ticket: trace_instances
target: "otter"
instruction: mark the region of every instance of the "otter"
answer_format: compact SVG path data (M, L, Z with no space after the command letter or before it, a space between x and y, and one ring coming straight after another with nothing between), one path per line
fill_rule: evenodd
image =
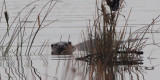
M95 41L96 43L95 39L91 39L93 40L87 40L77 44L76 44L74 47L70 41L66 42L58 42L54 44L51 44L51 48L52 50L51 54L54 55L71 55L73 51L77 50L76 49L79 51L89 51L92 46L92 49L95 45ZM128 41L133 42L139 40L143 40L141 39L128 39L130 40L122 41L118 41L119 43L123 43ZM145 39L149 39L147 38L142 38Z
M54 55L71 55L72 53L75 49L75 48L70 41L66 42L58 42L54 44L51 44L51 48L52 50L51 54Z

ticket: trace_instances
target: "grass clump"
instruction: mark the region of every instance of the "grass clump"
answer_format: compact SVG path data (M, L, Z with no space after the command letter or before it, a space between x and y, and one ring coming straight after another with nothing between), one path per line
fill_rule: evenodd
M82 73L78 75L82 76L78 79L80 80L135 80L133 79L140 80L145 80L144 78L143 71L144 73L143 67L142 67L138 65L143 64L140 54L143 54L143 51L140 51L148 44L145 44L148 38L145 38L145 34L150 30L152 25L154 25L159 17L155 18L152 23L148 25L134 31L132 31L130 27L129 32L127 28L129 18L132 10L131 9L126 19L125 17L124 17L126 21L123 28L121 29L117 29L117 25L119 16L121 16L121 12L123 7L123 4L124 0L112 0L114 3L110 2L111 0L103 0L99 8L98 3L97 1L96 5L97 3L96 10L97 15L95 19L94 18L93 26L91 25L88 26L87 31L88 32L87 36L87 38L83 32L83 42L76 45L77 49L83 52L84 52L85 56L77 58L76 59L80 61L76 63L79 67L75 68L77 66L72 67L73 64L67 64L72 66L68 66L67 66L65 78L63 79L71 80L75 80L73 79L67 79L66 76L69 77L67 76L74 78L76 73L76 71ZM73 77L69 74L68 76L68 74L70 67L72 72L70 72L74 75ZM116 7L118 6L113 4L117 4L120 6ZM118 1L120 2L115 2Z
M120 1L114 4L119 4L118 9L115 9L117 8L113 6L112 2L110 2L111 0L107 0L103 0L100 7L99 8L97 4L97 16L94 20L93 26L89 25L87 30L88 34L87 39L84 35L83 41L84 40L83 42L77 45L77 46L81 46L77 49L84 51L85 51L86 55L82 57L76 59L79 60L85 61L89 64L85 67L86 71L86 75L88 75L85 80L125 80L126 74L130 75L128 76L130 77L126 79L133 80L134 77L138 80L140 79L139 74L141 75L143 79L141 80L144 80L143 69L138 65L143 64L142 56L141 58L140 54L143 54L143 51L140 51L147 45L145 44L148 38L145 38L145 34L149 31L152 25L158 21L156 21L159 17L159 16L155 19L154 19L152 23L148 25L134 31L133 32L130 28L128 32L127 27L129 18L132 10L130 10L130 11L126 19L125 18L126 21L123 28L117 30L117 25L119 16L121 16L120 12L122 11L123 5L124 0L112 0L113 1ZM98 3L99 2L95 3L98 4ZM135 77L133 76L136 75Z
M87 30L88 34L87 39L86 37L82 38L84 39L83 44L84 42L83 48L84 52L85 50L87 54L86 56L81 58L76 58L79 60L86 60L90 62L98 62L99 60L105 64L106 65L114 65L118 63L119 64L142 64L138 62L137 63L137 59L139 61L141 58L140 54L143 54L142 48L145 47L145 43L147 38L145 38L145 34L154 23L155 22L154 20L151 24L141 28L133 32L130 28L130 30L128 34L127 33L127 25L131 13L131 9L130 11L127 18L125 19L126 21L123 28L119 30L116 29L117 25L119 16L121 15L120 13L122 10L124 0L113 0L113 2L109 0L104 0L106 1L102 1L101 4L100 9L97 4L97 8L96 10L97 16L94 22L93 26L89 25ZM95 3L98 4L98 3L99 2ZM114 2L115 6L113 4ZM81 44L80 44L81 46L83 45ZM116 6L119 5L118 7ZM156 20L158 17L155 19Z

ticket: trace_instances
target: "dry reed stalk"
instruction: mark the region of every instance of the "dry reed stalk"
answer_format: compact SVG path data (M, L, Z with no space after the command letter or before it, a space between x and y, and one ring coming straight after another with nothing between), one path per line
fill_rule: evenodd
M27 45L26 52L25 50L25 55L29 55L32 48L32 46L37 35L40 30L46 27L52 23L56 21L56 20L53 21L45 25L42 24L45 22L45 21L47 17L55 5L58 1L54 2L55 1L49 1L44 5L39 13L35 22L32 28L31 34L27 37L28 38L24 37L26 33L27 29L26 31L26 24L28 23L26 23L32 13L35 9L36 8L35 6L26 14L22 20L21 22L20 15L27 7L28 7L32 4L38 1L33 1L35 2L32 2L23 8L18 14L10 25L6 25L8 26L7 28L7 32L3 35L1 40L0 41L1 51L3 56L9 55L7 54L10 52L8 52L11 48L11 47L16 40L17 40L17 46L16 44L17 48L13 51L15 52L12 53L17 52L14 54L19 55L23 54L18 52L23 52L21 51L25 49L22 49L24 44L24 42L29 41ZM14 29L12 34L11 36L7 36L7 33L8 35L10 29L13 25L14 24L16 24L16 25L15 29ZM40 16L43 11L47 7L47 11L42 19L42 21L40 21ZM5 17L7 24L9 24L8 21L7 14L5 11ZM37 54L41 54L42 52L41 50L44 50L44 48L41 48L39 52L41 52ZM38 27L36 31L35 32L36 25L38 22ZM9 37L9 40L6 44L6 41ZM17 25L16 23L15 22L17 19L18 21ZM48 6L49 6L48 9L47 6ZM23 24L22 22L23 20ZM45 44L44 42L43 44Z
M143 28L143 32L139 34L138 33L137 31L133 32L132 33L131 29L128 37L128 39L126 35L128 21L131 13L132 8L129 13L123 28L122 27L122 31L119 32L121 33L117 33L116 28L118 20L119 14L120 16L120 11L122 10L122 6L123 0L119 3L120 7L117 11L107 10L106 5L104 5L108 2L102 1L101 6L101 8L99 9L97 4L97 11L96 9L97 15L98 13L96 20L95 18L93 26L89 25L87 32L88 32L87 40L84 36L83 40L84 38L83 44L85 45L83 46L85 51L86 51L87 55L81 59L82 58L76 58L79 60L91 58L89 62L95 61L96 60L101 59L101 61L106 63L106 65L113 65L109 63L116 62L117 62L117 60L123 61L124 60L131 61L140 57L139 54L144 54L142 53L144 52L140 51L144 45L146 41L146 39L144 42L145 37L144 37L150 26L148 26ZM125 38L127 38L127 39L125 42ZM95 3L98 4L98 2ZM116 54L119 53L121 54ZM153 22L155 22L154 20ZM151 24L153 24L152 22Z
M127 18L123 28L121 29L119 33L117 33L116 28L118 20L118 18L122 9L122 4L124 0L121 0L119 10L114 12L111 10L107 10L105 3L105 2L101 4L101 9L97 8L96 19L94 19L94 23L93 26L89 25L87 29L88 35L86 38L84 32L82 37L84 41L77 46L82 46L83 48L79 50L85 51L86 55L84 57L76 58L77 60L81 60L86 62L87 66L83 65L86 70L87 67L87 72L84 72L87 76L88 79L85 80L125 80L126 75L128 72L129 78L126 78L132 80L134 79L141 80L140 77L141 75L143 80L144 80L143 69L138 65L142 64L141 56L138 54L140 54L144 53L139 51L145 46L146 39L145 41L145 35L152 25L154 25L159 17L155 18L151 24L141 28L133 32L130 28L130 31L128 37L127 34L127 28L128 22L131 12L132 8L130 11ZM96 4L98 4L97 1ZM141 32L141 33L138 32L142 31ZM136 77L133 76L136 75ZM109 0L104 0L107 1Z

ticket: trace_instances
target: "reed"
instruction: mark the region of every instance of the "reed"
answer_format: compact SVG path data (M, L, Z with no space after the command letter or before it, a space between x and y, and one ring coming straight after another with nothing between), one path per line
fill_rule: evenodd
M83 80L145 80L143 75L144 71L140 65L143 64L143 60L142 60L140 55L144 53L141 50L146 46L146 42L148 38L145 37L146 33L150 30L152 25L153 25L157 22L159 22L158 17L159 19L159 16L154 19L153 20L150 24L134 31L132 31L130 27L128 33L128 28L127 26L132 9L130 10L128 15L127 16L126 21L123 28L119 30L117 30L118 17L122 15L120 13L122 10L124 0L120 0L120 1L119 4L119 9L115 9L109 2L110 0L102 0L100 7L99 6L98 0L97 0L96 5L96 15L93 24L88 26L87 31L87 36L84 35L86 35L83 31L82 36L83 40L82 43L77 44L76 46L78 50L82 51L83 55L82 57L76 58L76 63L72 62L78 65L73 65L71 60L68 62L63 80L76 80L74 79ZM113 1L119 1L119 0L111 0ZM90 24L90 20L89 23Z
M94 20L93 26L91 25L88 26L87 32L87 38L83 32L83 42L77 46L81 46L80 50L85 51L85 56L77 58L75 59L85 61L90 66L87 69L86 73L88 73L89 78L85 80L125 80L125 71L127 71L130 77L128 79L133 80L133 73L135 73L135 75L137 75L137 80L141 79L138 77L138 73L140 73L143 77L143 80L144 80L144 77L142 71L144 70L138 65L143 64L142 59L140 55L144 53L141 50L146 46L146 42L148 38L145 38L146 33L151 29L151 26L155 24L158 20L159 16L152 20L151 24L150 24L134 31L132 31L130 27L129 32L129 34L127 34L128 29L127 27L129 19L132 9L130 11L126 19L125 18L126 21L123 28L119 30L116 29L117 25L118 19L122 10L124 0L120 0L119 5L119 9L117 10L112 10L113 8L109 3L108 1L110 0L105 0L101 2L101 7L98 7L98 5L96 10L97 16ZM136 72L134 71L138 72L137 74Z
M30 3L26 6L20 11L19 12L16 16L13 21L9 21L9 14L7 10L7 6L6 5L5 0L2 6L2 11L0 12L3 13L4 13L5 19L7 24L7 28L5 34L1 36L0 41L0 50L2 54L2 56L6 56L9 55L9 50L10 52L12 47L12 53L13 54L18 55L22 55L22 51L25 52L25 55L31 55L31 50L33 46L33 44L37 35L40 30L46 27L52 23L53 23L57 20L50 21L52 22L46 23L44 24L45 21L49 15L49 14L58 1L52 1L54 0L49 1L46 3L44 5L37 15L37 17L31 22L34 22L31 28L31 31L28 30L27 27L28 24L30 24L26 22L31 20L29 20L32 14L38 7L35 6L34 3L36 3L38 0ZM24 16L21 16L22 13L32 5L34 5ZM42 53L42 50L44 50L44 48L41 47L40 50L38 54ZM43 47L47 44L47 41L43 43ZM24 48L25 44L26 42L27 44L27 48ZM16 49L13 49L12 46L16 46ZM0 19L0 23L3 18L1 17ZM29 36L26 36L26 34L29 34ZM6 9L4 10L3 8L4 8ZM0 15L3 16L2 14ZM46 13L45 11L46 9ZM11 29L12 27L12 31ZM45 14L42 14L43 13ZM15 44L16 43L18 44Z
M118 2L119 8L115 10L116 9L112 10L114 6L109 6L111 5L108 1L110 0L106 0L101 2L101 6L99 8L98 3L97 1L96 3L97 7L96 12L97 16L95 20L94 21L93 26L89 25L87 31L88 36L86 38L83 34L83 44L84 44L82 48L83 51L86 51L86 56L81 58L76 58L79 60L83 60L91 62L99 61L100 60L106 64L104 65L113 65L117 63L119 64L120 63L124 64L128 63L129 64L133 62L134 64L134 60L138 60L141 59L140 54L143 54L142 48L145 46L145 41L146 43L147 38L145 38L145 34L154 23L155 21L158 17L149 25L146 26L135 31L132 31L131 28L128 35L127 32L127 28L128 22L132 9L130 11L126 19L125 19L126 21L123 28L119 30L116 29L117 25L118 19L122 10L124 0L120 0L120 2ZM140 34L139 31L142 31ZM81 45L82 47L82 44Z

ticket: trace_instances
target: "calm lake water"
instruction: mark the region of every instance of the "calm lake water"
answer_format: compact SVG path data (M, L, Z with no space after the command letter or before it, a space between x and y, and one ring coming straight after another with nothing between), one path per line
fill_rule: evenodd
M55 22L49 25L38 32L37 36L34 41L32 50L31 51L34 55L28 56L30 57L24 56L17 57L12 55L16 47L17 43L13 43L12 49L8 52L11 56L5 58L0 56L0 79L3 80L73 80L82 80L83 71L82 71L86 63L73 60L79 55L76 50L72 56L58 56L50 55L51 53L50 44L61 41L71 41L73 45L78 44L81 40L81 32L86 32L87 26L89 24L89 20L93 23L95 12L95 6L96 0L59 0L54 7L44 22L43 26L55 20ZM160 15L160 0L129 0L131 1L126 0L124 8L121 14L127 16L129 13L130 9L132 9L130 17L128 22L128 26L133 31L147 25L151 23L153 19ZM131 67L137 67L142 69L133 71L133 75L132 76L128 74L130 72L126 72L122 75L126 75L124 80L128 80L132 78L134 80L159 80L160 76L159 77L160 69L160 47L153 45L148 45L142 50L144 51L143 58L143 65L135 66ZM18 18L14 23L10 29L9 33L11 35L19 21L23 22L23 19L29 11L31 11L33 7L35 7L29 17L25 24L27 32L26 32L24 37L27 38L30 34L35 21L39 13L42 8L49 0L40 0L33 3L22 12ZM11 24L17 15L23 8L35 0L6 0L6 9L9 15L9 24ZM153 27L153 33L148 32L145 37L149 38L146 43L149 44L155 42L160 44L160 37L159 33L160 23L156 23ZM6 32L6 23L3 12L1 13L0 30L0 39L2 39L2 35ZM125 23L124 17L120 16L119 20L117 24L119 29L123 27ZM45 41L47 39L45 50L39 55L33 52L39 51ZM43 18L49 6L42 11L40 17L40 21ZM26 50L24 49L28 46L28 42L24 42L23 48L22 55L24 55ZM67 73L66 67L69 63L68 62L69 60L71 65L70 67L72 71ZM2 10L3 0L0 0L0 10ZM74 74L74 69L78 68L78 69ZM7 38L4 43L10 40ZM66 73L69 77L65 78ZM118 80L123 80L119 78L118 78ZM53 3L57 2L55 0ZM118 77L121 75L119 73Z

